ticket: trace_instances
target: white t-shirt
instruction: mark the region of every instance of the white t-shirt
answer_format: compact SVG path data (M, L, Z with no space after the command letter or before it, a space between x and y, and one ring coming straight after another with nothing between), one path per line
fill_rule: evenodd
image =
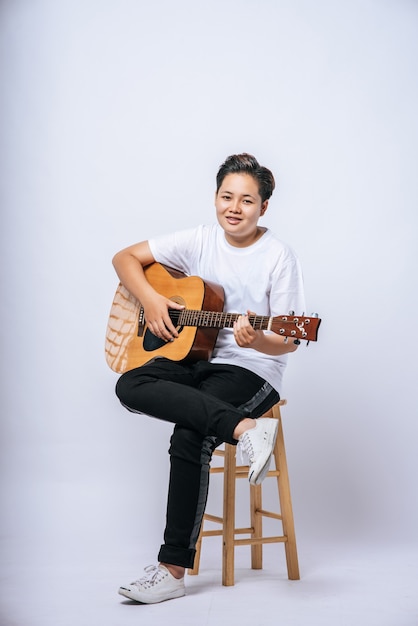
M188 275L196 275L205 280L220 284L224 288L225 296L224 312L245 314L249 310L259 315L273 316L287 314L292 311L299 315L305 312L302 272L297 257L290 247L268 230L253 244L247 247L234 247L226 241L223 229L217 223L177 232L150 239L149 243L151 251L156 261L179 270ZM240 348L235 342L232 329L223 329L219 332L211 362L235 365L246 368L266 380L280 393L283 374L287 361L287 355L277 356L266 355L250 348Z

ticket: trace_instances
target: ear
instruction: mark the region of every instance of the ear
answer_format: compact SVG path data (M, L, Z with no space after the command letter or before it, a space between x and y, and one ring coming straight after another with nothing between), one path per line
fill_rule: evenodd
M261 204L260 216L263 216L267 210L268 206L268 200L266 200Z

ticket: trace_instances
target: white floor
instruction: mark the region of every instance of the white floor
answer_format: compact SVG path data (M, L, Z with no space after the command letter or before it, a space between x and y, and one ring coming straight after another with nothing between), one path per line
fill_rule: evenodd
M105 549L97 551L76 544L63 546L27 544L9 537L4 549L0 622L1 626L126 626L141 624L158 626L172 622L188 626L218 626L222 624L245 626L310 626L314 624L327 626L418 626L418 548L404 545L373 546L313 546L302 542L299 551L302 579L298 581L289 581L286 576L283 547L279 545L265 547L264 570L250 571L248 547L237 549L235 587L222 587L219 562L220 552L219 539L209 539L203 549L201 573L196 577L188 577L186 597L156 605L140 605L122 598L117 593L118 586L140 576L141 570L133 568L133 554L108 555Z

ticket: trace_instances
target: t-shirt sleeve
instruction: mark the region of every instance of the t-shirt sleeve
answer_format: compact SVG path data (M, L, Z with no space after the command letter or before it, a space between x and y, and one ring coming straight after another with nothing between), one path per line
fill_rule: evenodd
M181 271L186 274L190 274L194 266L196 257L198 254L199 246L201 239L201 228L193 228L149 239L148 243L155 260L160 263Z

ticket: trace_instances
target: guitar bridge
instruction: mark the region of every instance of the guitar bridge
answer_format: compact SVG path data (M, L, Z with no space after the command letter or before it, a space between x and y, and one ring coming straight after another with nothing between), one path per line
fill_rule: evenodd
M138 323L137 335L138 337L142 337L144 333L145 323L143 306L141 305L139 310Z

